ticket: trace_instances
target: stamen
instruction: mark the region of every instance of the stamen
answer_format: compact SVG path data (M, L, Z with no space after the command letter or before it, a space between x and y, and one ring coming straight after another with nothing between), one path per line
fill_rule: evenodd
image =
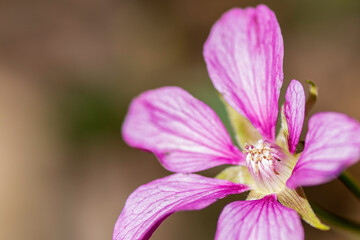
M262 140L258 140L260 141L254 146L246 144L244 146L244 152L246 155L246 161L248 169L259 191L267 194L281 191L285 186L286 180L290 177L293 167L293 163L292 158L284 153L281 148L274 144L269 143Z

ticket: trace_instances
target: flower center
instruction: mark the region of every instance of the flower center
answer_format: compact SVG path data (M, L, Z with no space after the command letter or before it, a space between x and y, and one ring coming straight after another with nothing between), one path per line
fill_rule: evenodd
M288 154L284 153L283 149L276 145L263 140L259 140L255 146L245 144L244 150L244 154L246 154L246 162L248 170L254 181L257 191L267 194L280 192L285 186L287 180L291 175L294 165L294 158Z

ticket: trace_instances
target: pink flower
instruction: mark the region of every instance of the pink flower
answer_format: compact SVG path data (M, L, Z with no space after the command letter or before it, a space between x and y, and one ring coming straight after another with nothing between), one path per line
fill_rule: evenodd
M283 41L279 25L273 12L267 6L261 5L255 8L233 9L225 13L213 27L204 47L204 56L210 77L215 87L222 95L235 131L242 151L233 144L222 123L213 110L181 88L175 87L165 87L143 93L132 102L122 130L125 141L131 146L153 152L164 167L175 174L146 184L135 190L128 199L115 225L113 236L113 240L138 239L148 239L161 222L174 212L186 210L199 210L228 195L250 191L247 201L238 201L231 203L224 208L219 219L215 239L303 239L304 235L300 217L313 226L324 230L329 228L320 222L313 212L300 186L309 186L325 183L337 177L344 169L357 162L360 156L360 125L358 121L339 113L327 112L315 114L309 121L304 150L301 154L295 153L305 116L305 94L302 85L293 79L286 92L285 103L282 109L282 128L275 139L275 129L278 113L278 99L283 80ZM215 178L203 177L192 173L223 164L236 165L226 169Z

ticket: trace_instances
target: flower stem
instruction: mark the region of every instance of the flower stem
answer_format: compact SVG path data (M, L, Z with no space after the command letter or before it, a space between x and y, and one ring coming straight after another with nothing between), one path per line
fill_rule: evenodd
M356 181L351 175L349 172L345 171L339 176L339 180L355 195L359 200L360 198L360 189L359 185Z
M314 211L320 218L324 220L324 222L335 227L355 233L360 235L360 223L348 219L340 216L323 208L316 204L312 202L311 201L311 206Z

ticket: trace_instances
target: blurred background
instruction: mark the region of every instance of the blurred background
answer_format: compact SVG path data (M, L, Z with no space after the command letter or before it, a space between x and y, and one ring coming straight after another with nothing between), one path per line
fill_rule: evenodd
M111 239L113 226L122 209L128 195L139 185L170 174L162 168L154 156L129 147L122 141L120 129L130 101L142 91L168 85L181 86L212 107L224 118L224 111L210 82L202 56L202 48L212 25L225 11L233 7L255 6L261 1L223 0L121 0L7 1L0 2L0 152L1 156L0 179L0 239L60 240L84 239L88 240ZM331 0L325 1L293 0L289 1L262 1L275 11L281 26L285 45L284 69L285 73L284 87L294 78L301 81L312 80L318 85L320 97L312 113L320 111L340 111L360 120L360 85L360 0ZM193 239L213 239L219 214L227 203L245 196L232 196L216 203L202 211L176 213L166 220L154 234L152 239L172 240ZM329 184L305 189L308 198L341 215L360 221L360 204L339 181L335 180ZM335 229L325 232L315 230L305 224L306 239L354 239L356 237ZM348 169L360 181L360 163ZM214 176L222 167L200 173L207 176Z

